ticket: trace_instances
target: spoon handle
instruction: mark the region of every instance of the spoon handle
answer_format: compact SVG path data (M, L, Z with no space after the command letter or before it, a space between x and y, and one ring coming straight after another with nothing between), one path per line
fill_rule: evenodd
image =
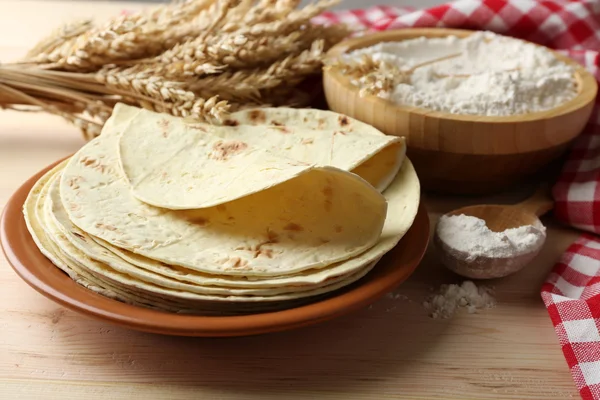
M544 185L536 190L534 194L524 201L515 205L515 207L525 210L534 214L539 217L551 210L554 206L554 202L550 194L550 190L548 186Z

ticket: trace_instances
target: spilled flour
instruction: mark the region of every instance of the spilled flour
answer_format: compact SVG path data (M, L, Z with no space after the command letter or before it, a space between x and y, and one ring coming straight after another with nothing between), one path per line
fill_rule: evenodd
M477 287L473 281L465 281L461 284L445 284L441 285L437 292L428 296L422 304L429 316L435 319L443 319L450 318L459 308L465 308L469 314L475 313L479 310L491 308L495 306L496 302L491 288L484 286ZM413 300L408 296L402 293L396 292L391 292L386 295L386 299L396 302L413 303ZM385 312L391 312L397 309L396 304L388 304L385 305ZM367 308L374 309L373 304ZM429 288L433 292L434 288Z
M490 288L482 286L478 287L471 281L465 281L460 285L453 284L445 285L441 285L439 291L428 298L423 305L428 311L432 318L440 318L444 319L449 318L460 308L466 308L469 314L475 313L481 309L493 308L496 303Z
M442 38L427 38L423 37L397 42L386 42L353 51L343 56L342 62L361 62L365 56L379 64L379 71L368 79L354 78L351 83L362 88L371 85L376 95L396 103L458 114L501 116L521 114L554 108L574 98L577 92L573 68L559 59L547 48L490 32L477 32L465 38L450 36ZM397 76L389 85L389 74Z

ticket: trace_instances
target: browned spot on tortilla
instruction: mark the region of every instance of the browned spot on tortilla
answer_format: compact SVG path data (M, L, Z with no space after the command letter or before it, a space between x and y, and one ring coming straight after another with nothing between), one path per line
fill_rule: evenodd
M228 160L230 156L240 152L248 147L246 143L239 141L231 141L227 142L219 141L213 145L213 151L209 154L209 158L222 161Z
M267 229L267 239L269 243L278 243L279 239L279 235L275 232L269 229Z
M188 126L192 129L198 130L203 132L207 132L207 129L202 126L198 125L190 125Z
M96 223L95 226L98 229L104 229L110 231L117 231L117 229L115 226L111 225L109 225L101 223Z
M260 256L265 256L269 258L272 258L273 251L270 249L262 247L267 244L269 243L259 243L259 244L252 246L245 246L236 248L236 250L240 250L247 251L251 253L253 258L257 258Z
M69 203L69 209L72 211L77 211L81 209L81 206L79 204L75 203Z
M257 250L254 255L254 258L258 258L260 256L264 256L268 258L272 258L273 256L273 251L274 250L261 248Z
M80 163L87 167L93 166L97 164L99 162L96 159L85 156L80 161Z
M73 235L84 241L85 241L85 237L82 235L76 232L71 232Z
M162 129L167 129L169 127L170 123L170 121L164 118L162 118L157 122L158 126Z
M76 176L78 177L73 177L69 178L68 182L68 186L76 190L80 188L79 183L84 179L80 176Z
M265 246L271 244L278 243L279 237L277 234L267 229L267 240L263 242L259 243L255 245L245 246L241 246L235 249L240 250L247 251L252 253L253 258L257 258L260 256L264 256L269 258L273 258L273 250L271 249L265 248Z
M347 134L343 131L336 131L335 130L334 135L341 135L345 136Z
M104 173L111 170L110 169L110 168L105 165L99 163L99 161L93 158L85 156L79 162L85 166L90 167L102 173Z
M191 217L193 218L189 218L188 221L198 225L200 226L204 226L208 224L210 220L204 217Z
M276 126L272 128L275 129L284 134L288 134L291 133L290 129L286 128L288 127L278 126Z
M230 220L231 221L236 219L232 216L230 216L229 215L228 220Z
M230 119L226 119L223 124L226 126L238 126L239 124L240 123L236 120Z
M343 227L339 225L336 225L334 228L335 232L337 233L341 233L343 231Z
M226 212L227 210L226 206L222 204L216 206L217 211L222 212Z
M314 139L310 138L308 139L303 139L301 142L301 144L308 145L308 144L312 144L314 143Z
M322 238L319 238L320 245L321 244L326 244L330 243L330 240Z
M162 118L164 119L160 119L157 123L159 127L162 131L162 136L165 138L167 138L169 133L168 131L170 123L170 121L166 119Z
M247 266L248 263L247 260L242 259L239 257L234 257L230 259L234 262L233 263L232 267L235 268L243 267Z
M339 125L343 127L349 125L349 120L347 116L341 115L338 118Z
M167 267L171 267L170 265L161 261L158 263L162 266Z
M253 110L249 112L249 117L251 121L259 123L263 123L266 122L266 114L261 110Z
M271 123L272 125L277 126L283 126L284 124L275 120L272 120Z
M320 129L324 126L326 122L324 118L319 118L318 121L318 128Z
M290 223L286 225L283 229L289 231L295 231L297 232L304 231L304 229L301 225L291 222Z

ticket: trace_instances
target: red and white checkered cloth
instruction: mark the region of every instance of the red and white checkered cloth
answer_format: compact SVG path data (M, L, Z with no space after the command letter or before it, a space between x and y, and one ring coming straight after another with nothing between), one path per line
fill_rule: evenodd
M555 328L566 359L583 399L600 399L600 114L600 100L596 99L596 108L583 134L576 140L560 177L552 190L556 202L554 213L556 218L574 227L588 232L570 246L543 285L541 294ZM314 19L321 24L345 23L375 31L411 27L447 27L486 30L531 41L558 50L581 63L600 80L600 0L541 0L461 0L424 10L382 6L365 9L325 13Z

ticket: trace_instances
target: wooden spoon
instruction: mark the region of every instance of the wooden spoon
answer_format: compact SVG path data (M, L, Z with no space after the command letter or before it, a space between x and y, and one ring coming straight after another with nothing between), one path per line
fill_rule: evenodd
M474 258L469 254L451 247L441 239L436 228L434 236L434 243L438 249L443 264L451 270L465 277L476 279L486 279L507 276L520 270L535 258L543 246L545 238L528 252L510 257L498 257L478 256ZM529 225L545 230L538 217L553 209L553 202L548 193L548 189L544 187L535 192L531 197L524 201L515 205L480 205L464 207L450 212L444 215L458 215L462 214L479 218L485 221L488 228L494 232L502 232L508 229Z

